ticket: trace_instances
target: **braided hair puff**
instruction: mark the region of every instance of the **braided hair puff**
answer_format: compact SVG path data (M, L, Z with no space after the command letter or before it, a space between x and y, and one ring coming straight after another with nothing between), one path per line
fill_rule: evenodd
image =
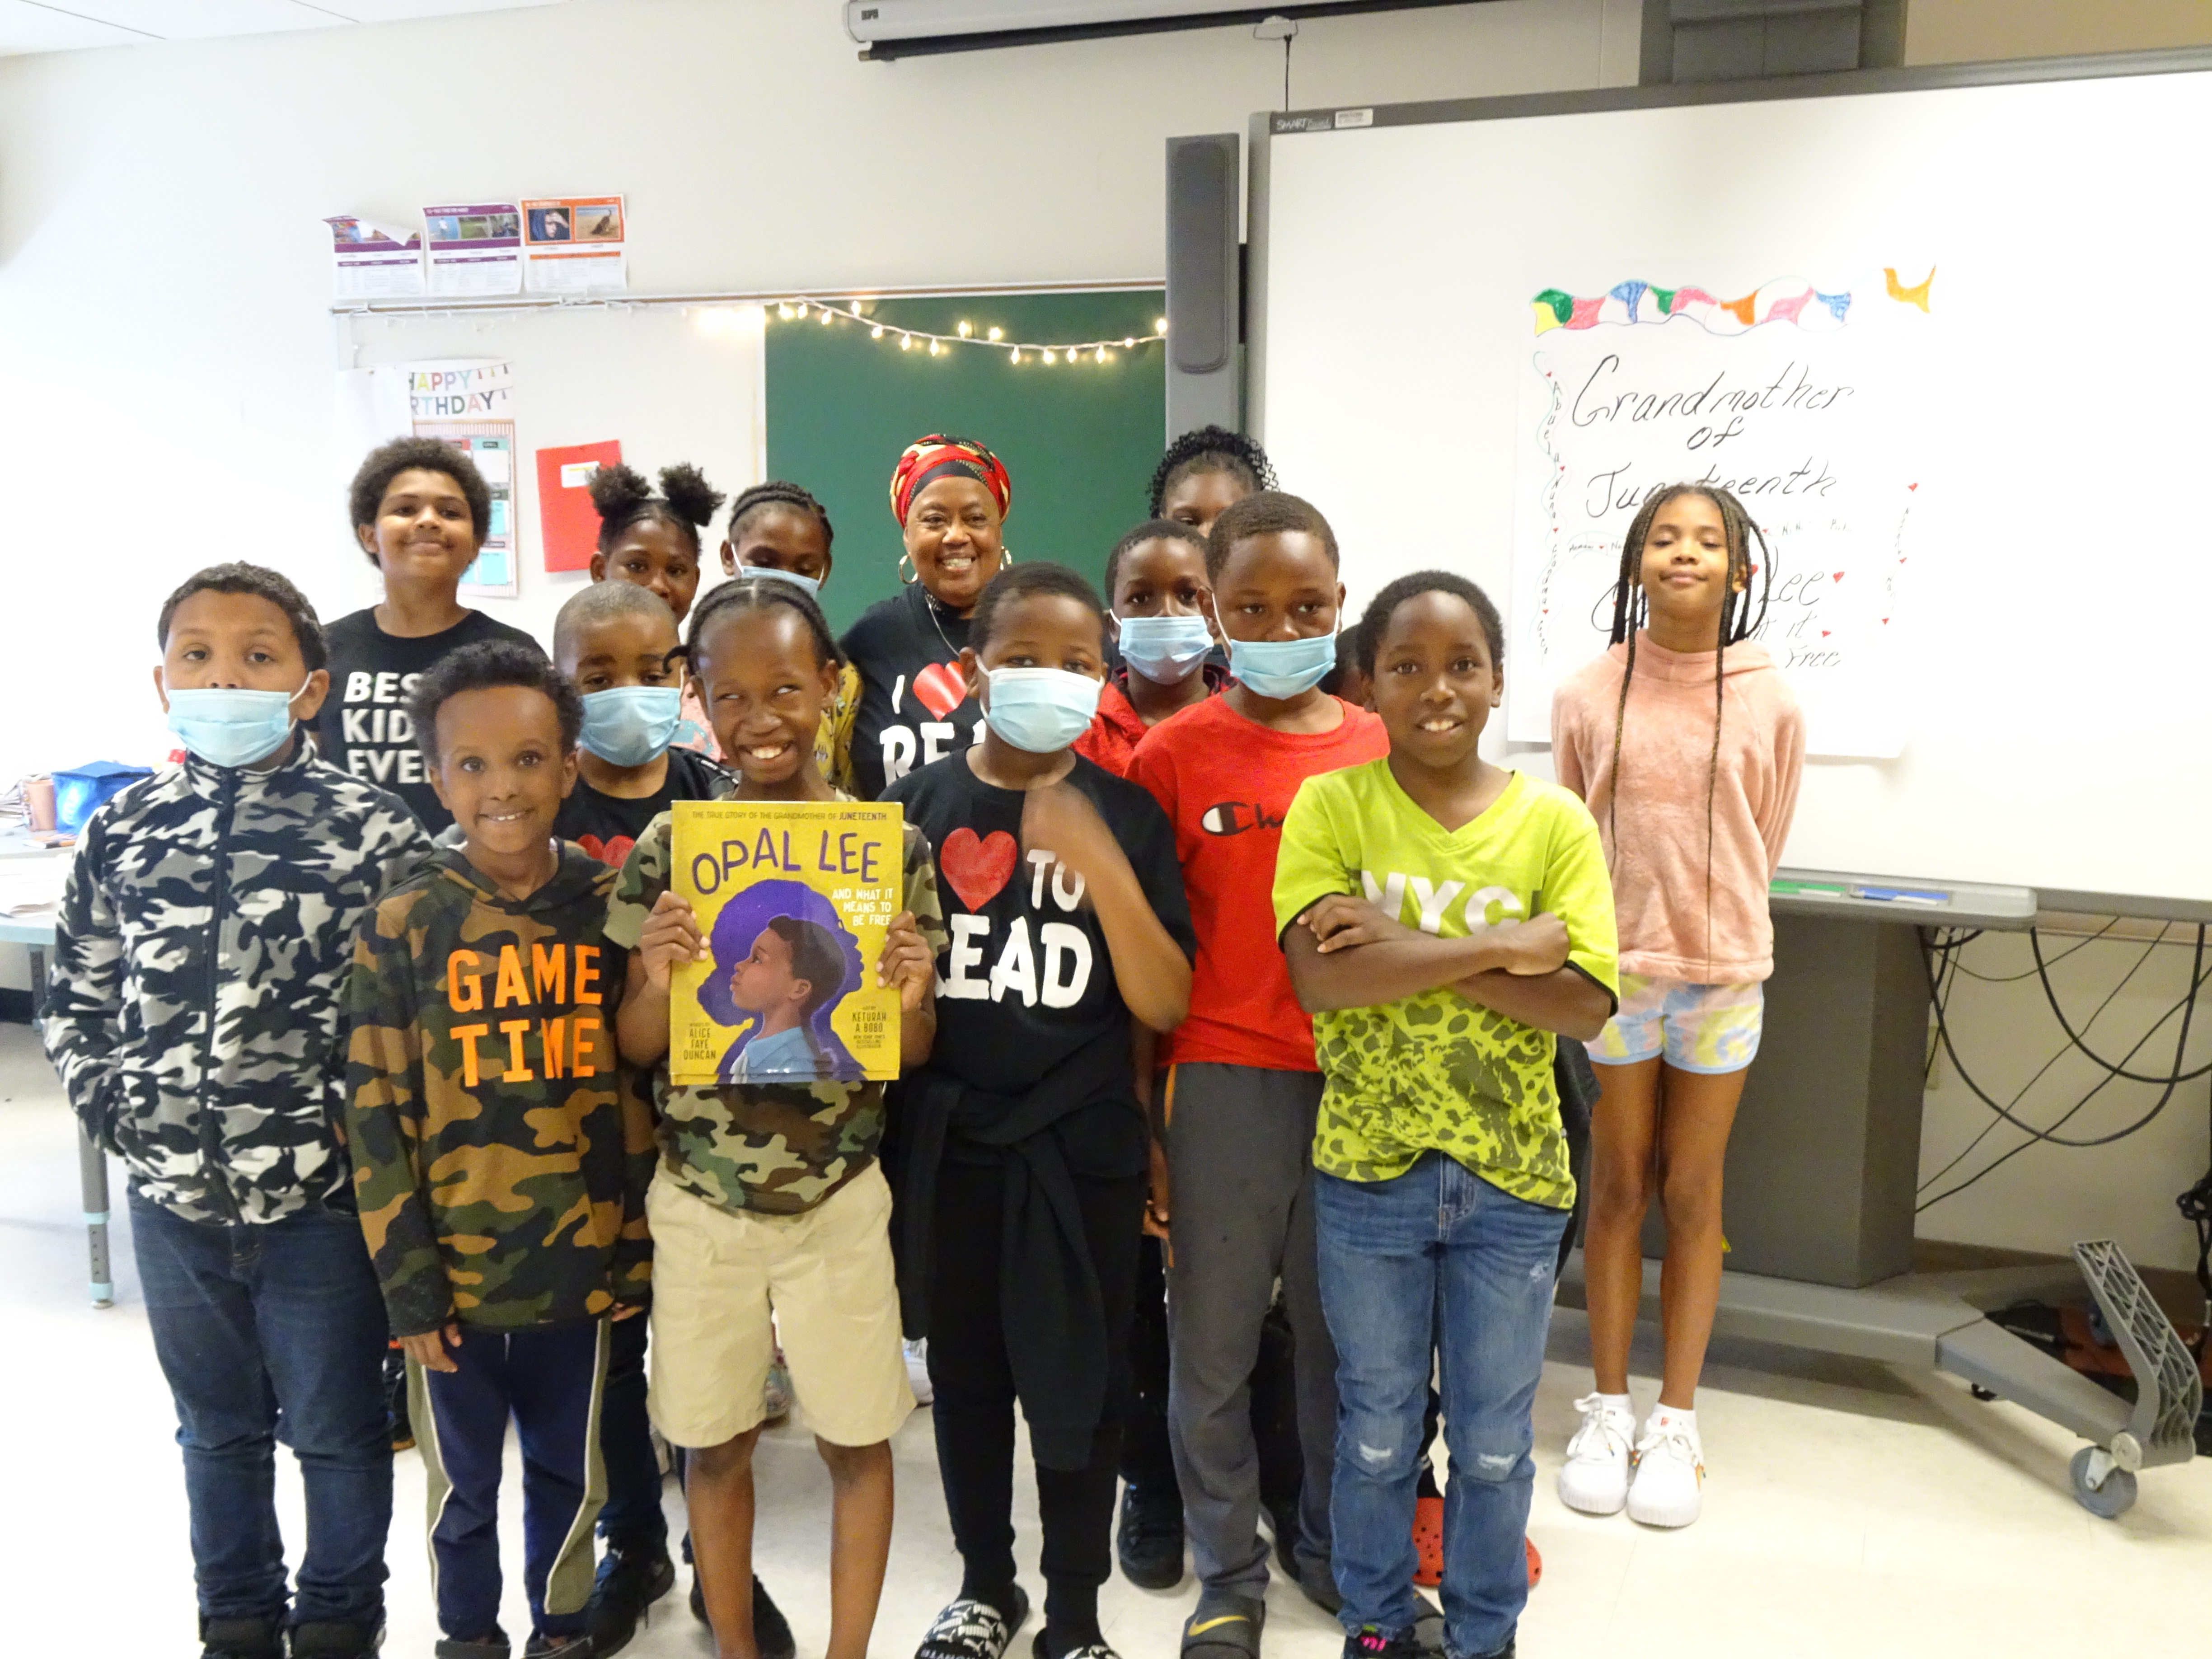
M1711 859L1718 752L1723 710L1724 655L1727 647L1753 637L1764 625L1772 585L1773 557L1763 532L1732 492L1712 484L1680 483L1655 489L1640 506L1623 540L1621 561L1616 581L1610 643L1626 645L1626 659L1616 712L1607 830L1617 864L1623 856L1617 834L1617 806L1621 787L1623 739L1627 698L1635 665L1638 637L1649 617L1649 600L1641 576L1644 550L1653 522L1662 507L1682 495L1694 494L1709 500L1722 517L1728 564L1717 638L1714 670L1715 716L1710 755L1706 808L1707 848L1705 879L1706 958L1710 969ZM1752 585L1757 580L1755 608Z
M589 494L601 520L597 548L603 554L611 553L623 532L641 522L653 521L665 525L698 556L701 529L710 521L726 497L708 483L697 467L684 463L663 468L659 474L661 489L657 495L642 474L625 464L597 468L589 484Z
M814 516L822 529L825 556L834 544L834 532L825 507L806 489L795 483L781 480L773 480L747 488L732 501L728 517L727 539L734 550L748 521L758 512L779 507Z
M1184 434L1167 447L1150 483L1149 516L1156 520L1162 517L1166 495L1186 478L1198 473L1224 472L1237 478L1249 493L1278 489L1278 480L1273 465L1260 443L1246 434L1211 424Z

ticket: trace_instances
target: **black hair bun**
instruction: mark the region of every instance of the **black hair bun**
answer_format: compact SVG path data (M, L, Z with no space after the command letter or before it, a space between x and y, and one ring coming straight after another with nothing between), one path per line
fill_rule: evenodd
M601 465L593 473L587 491L602 520L617 520L630 514L652 497L652 488L644 476L630 466L619 463L611 466Z
M712 487L697 467L689 464L676 464L662 469L659 475L662 495L670 506L690 524L700 526L709 525L726 496Z

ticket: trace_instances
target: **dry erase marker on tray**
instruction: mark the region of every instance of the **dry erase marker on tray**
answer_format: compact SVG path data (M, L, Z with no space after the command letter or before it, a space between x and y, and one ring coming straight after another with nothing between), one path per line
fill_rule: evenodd
M1784 896L1809 896L1841 898L1849 896L1850 890L1841 884L1777 878L1770 883L1770 893Z
M1944 891L1854 884L1850 889L1850 896L1864 900L1936 905L1948 905L1951 901L1951 895Z

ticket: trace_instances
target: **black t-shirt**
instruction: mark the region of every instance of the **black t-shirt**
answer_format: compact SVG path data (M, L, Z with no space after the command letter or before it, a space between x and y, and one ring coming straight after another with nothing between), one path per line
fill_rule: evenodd
M980 742L985 726L980 707L968 697L957 664L958 652L969 643L969 622L934 604L919 581L865 611L840 642L860 677L861 694L849 746L854 791L862 799L877 799L890 782Z
M580 775L556 817L554 834L562 839L574 842L601 862L618 867L627 860L633 845L655 817L677 801L720 799L732 793L734 785L730 774L699 753L679 747L667 751L668 769L661 789L647 798L619 798L599 792Z
M1067 875L1044 849L1025 855L1019 842L1024 793L985 784L962 753L915 772L885 791L932 844L950 948L939 957L936 1034L929 1068L991 1093L1022 1095L1086 1043L1112 1031L1126 1053L1129 1017L1116 985L1105 935L1078 878ZM1149 792L1078 757L1067 783L1088 798L1123 851L1158 917L1188 957L1194 952L1194 938L1170 822ZM1144 1166L1146 1128L1131 1095L1079 1131L1086 1164L1127 1166L1107 1173L1133 1173Z
M377 623L371 608L337 619L325 628L331 689L316 723L318 746L324 759L349 774L399 795L434 836L452 825L453 819L436 799L416 742L404 702L422 674L443 657L465 646L495 640L512 640L544 653L532 635L473 611L451 629L428 636L402 637L387 635Z

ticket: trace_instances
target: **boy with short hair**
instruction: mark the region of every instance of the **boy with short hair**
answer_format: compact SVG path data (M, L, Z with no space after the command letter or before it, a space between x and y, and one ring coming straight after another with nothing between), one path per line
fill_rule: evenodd
M1304 1474L1297 1514L1275 1514L1279 1553L1310 1597L1333 1609L1328 1500L1336 1411L1335 1355L1322 1312L1316 1277L1311 1143L1322 1091L1310 1019L1299 1007L1275 938L1271 894L1283 817L1306 778L1381 757L1388 740L1376 717L1317 690L1333 667L1342 593L1334 535L1319 512L1293 495L1261 490L1228 507L1213 523L1206 559L1215 612L1229 644L1233 685L1155 726L1137 746L1129 775L1152 793L1171 821L1198 942L1188 1018L1164 1042L1169 1071L1158 1112L1170 1192L1154 1192L1154 1219L1170 1228L1170 1427L1201 1596L1183 1632L1182 1654L1247 1659L1258 1653L1269 1567L1259 1530L1260 1480L1248 1388L1277 1280L1295 1337L1296 1399Z
M337 1115L343 1103L343 992L356 930L382 889L429 850L427 837L400 801L320 762L299 735L329 690L324 638L312 606L276 572L234 562L199 571L169 596L160 614L157 692L188 757L182 766L126 789L93 815L73 865L60 915L43 1030L47 1048L88 1135L129 1167L133 1242L153 1338L179 1415L203 1641L207 1659L276 1659L287 1640L300 1659L366 1659L380 1639L392 1474L379 1372L386 1319L356 1218ZM308 1537L290 1601L272 1488L279 1415L306 1486Z
M349 521L360 549L381 575L385 597L380 603L337 619L327 629L331 693L320 711L316 738L324 757L342 770L397 793L434 836L453 822L427 776L406 702L423 673L452 652L471 644L505 640L538 651L530 635L460 605L458 587L491 531L491 490L465 449L440 438L396 438L366 456L349 488Z
M425 673L410 705L429 778L465 839L435 854L379 904L356 950L348 1114L362 1226L409 1367L411 1407L428 1468L441 1659L506 1659L495 1517L502 1447L510 1416L523 1444L526 1584L535 1627L525 1654L549 1654L583 1640L592 1573L592 1524L605 1492L595 1428L610 1322L641 1313L651 1273L642 1199L653 1167L650 1112L618 1063L611 1020L623 988L625 959L604 939L606 904L617 872L551 836L555 815L574 778L580 705L575 690L535 651L505 642L464 647Z

